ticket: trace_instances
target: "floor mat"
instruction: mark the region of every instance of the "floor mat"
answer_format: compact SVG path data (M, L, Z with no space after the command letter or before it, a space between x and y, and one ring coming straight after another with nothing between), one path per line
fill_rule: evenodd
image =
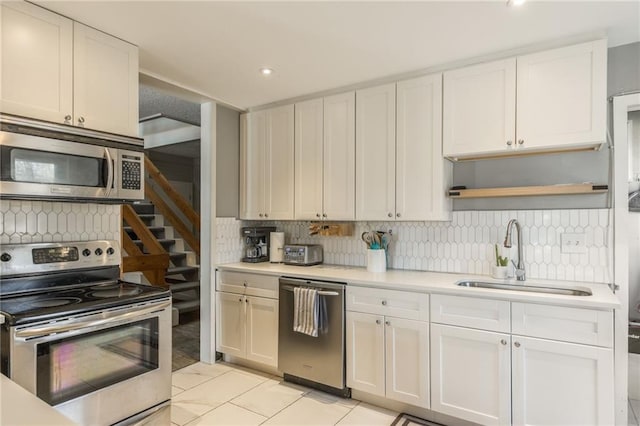
M391 426L446 426L439 423L435 423L404 413L400 413L392 423Z

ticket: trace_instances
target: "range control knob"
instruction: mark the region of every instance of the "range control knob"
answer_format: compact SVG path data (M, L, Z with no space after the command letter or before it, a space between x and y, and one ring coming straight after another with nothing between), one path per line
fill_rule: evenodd
M112 247L109 247L106 251L107 255L111 256L112 255L116 252L115 251Z
M82 252L83 256L87 257L90 256L91 252L89 249L84 249Z
M5 262L6 262L10 261L12 257L7 253L2 253L0 256L0 261Z
M97 256L101 256L103 254L103 250L101 248L97 248L95 251L95 253Z

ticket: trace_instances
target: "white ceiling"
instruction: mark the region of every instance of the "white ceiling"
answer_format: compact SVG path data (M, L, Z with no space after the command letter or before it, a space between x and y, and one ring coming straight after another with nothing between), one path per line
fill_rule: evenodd
M530 1L519 7L506 7L506 1L473 2L286 2L84 1L38 1L42 6L139 45L141 71L169 81L241 109L357 83L526 46L602 32L608 36L610 47L640 40L640 2L586 1ZM276 73L267 79L257 71L264 66L274 67Z

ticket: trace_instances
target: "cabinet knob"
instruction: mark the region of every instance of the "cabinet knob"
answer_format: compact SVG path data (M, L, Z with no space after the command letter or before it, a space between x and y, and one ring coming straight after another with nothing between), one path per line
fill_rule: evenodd
M243 286L246 287L247 285L247 283L245 282L243 282Z
M322 217L326 218L328 216L326 215L328 214L324 213L323 212Z
M387 304L387 301L385 300L384 300L380 303L384 306L388 305Z
M400 218L401 217L401 213L397 213L396 216L396 217Z
M84 117L79 117L78 120L78 126L83 127L84 127L84 123L85 121Z
M72 115L71 117L71 115L67 115L63 118L65 119L64 124L71 124Z
M248 303L248 299L245 298L245 303Z
M385 321L385 323L388 327L390 325L390 321Z
M510 146L514 143L510 140L509 140L505 143L509 146Z
M376 321L376 325L377 323L378 325L382 323L381 322L378 318Z
M265 218L268 218L268 214L266 212L264 215Z
M263 217L264 215L261 213L259 213L259 217Z
M392 213L388 213L388 217L390 218L394 216L393 215Z
M321 216L320 213L317 213L316 216L318 218L322 217Z
M242 298L239 298L239 302L242 302Z
M503 339L499 342L503 345L507 345L507 341L504 339Z
M516 341L514 344L515 347L518 348L522 345L520 343Z
M524 139L519 139L518 142L519 146L520 145L524 144Z

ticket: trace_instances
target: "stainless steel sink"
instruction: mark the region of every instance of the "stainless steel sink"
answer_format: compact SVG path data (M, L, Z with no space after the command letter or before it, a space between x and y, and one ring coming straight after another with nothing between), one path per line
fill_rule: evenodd
M458 286L467 287L483 288L507 290L529 292L564 295L575 296L590 296L592 295L591 291L585 288L558 288L550 287L532 286L521 284L508 284L487 282L464 280L457 283Z

